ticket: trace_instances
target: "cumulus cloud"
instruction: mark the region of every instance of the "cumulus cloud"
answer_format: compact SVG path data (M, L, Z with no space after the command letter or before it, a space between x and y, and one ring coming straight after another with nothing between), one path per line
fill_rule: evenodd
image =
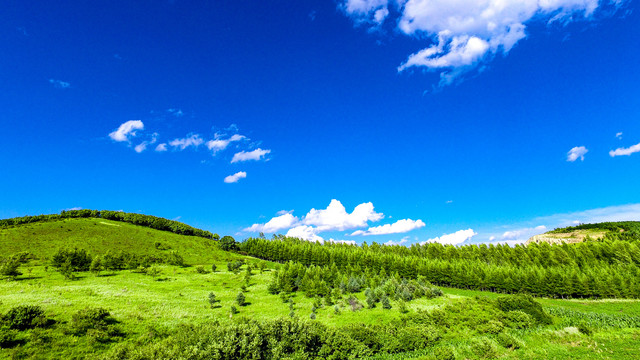
M457 245L462 243L470 239L477 234L474 230L470 228L471 229L457 231L451 234L445 234L439 237L433 238L419 244L423 245L436 242L446 245Z
M165 143L160 143L162 144L158 144L155 149L156 152L162 152L167 151L167 144Z
M129 141L129 138L136 136L136 130L143 130L144 128L143 122L140 120L130 120L118 126L118 129L110 133L109 137L115 141L121 142Z
M389 246L402 245L408 243L409 239L408 235L407 237L403 237L400 241L396 241L390 240L382 244L385 245Z
M241 162L245 161L254 160L259 160L272 151L270 150L264 150L259 148L252 151L246 152L247 151L242 151L234 154L233 159L232 157L231 163Z
M137 153L140 153L147 149L147 144L148 144L146 141L141 143L140 144L135 146L134 149Z
M578 146L580 147L575 147L570 150L567 154L567 161L572 162L577 161L575 160L579 159L582 161L584 160L584 155L589 151L583 146Z
M243 230L245 231L254 232L259 232L274 233L282 229L288 229L292 227L299 222L298 217L294 216L290 213L284 213L283 215L277 216L273 218L265 224L254 224L250 227Z
M66 89L70 87L70 83L68 82L63 81L54 79L49 79L49 83L50 83L56 88L62 89Z
M213 152L213 154L214 154L227 148L228 145L232 142L239 141L246 138L246 137L238 134L234 134L234 135L227 139L219 139L217 138L213 140L208 141L206 144L207 148Z
M365 236L372 235L379 235L401 233L405 233L425 226L426 224L421 220L403 219L399 220L392 224L387 224L370 228L366 230L358 230L352 233L351 236L361 235Z
M323 243L324 239L317 234L318 229L311 226L304 225L300 225L290 229L286 234L287 237L293 237L315 242L316 241Z
M196 148L204 142L204 140L197 134L193 134L184 138L178 138L173 140L169 142L169 146L170 145L181 150L183 150L191 146L196 147Z
M345 208L340 201L333 198L327 208L318 210L313 207L302 220L302 224L317 226L319 231L342 230L350 229L367 226L368 221L377 221L383 218L384 214L375 212L373 204L370 202L357 205L352 213L347 213Z
M611 150L608 154L612 157L619 156L628 156L634 153L639 152L640 152L640 143L635 145L634 145L627 148L619 148L615 150Z
M441 71L441 85L449 84L456 78L497 54L507 54L518 42L526 37L526 24L535 19L540 20L550 19L549 24L559 21L565 24L578 19L591 19L599 4L598 0L471 0L341 0L339 7L358 24L369 24L372 28L376 28L393 14L396 18L388 23L393 23L402 34L420 39L430 39L430 45L412 54L398 68L398 72L413 67L420 67L432 71ZM602 3L620 6L625 0L606 0ZM393 12L388 11L390 7L394 8Z
M235 183L239 181L241 179L246 178L247 175L246 172L240 171L242 172L238 172L232 175L230 175L224 178L224 182L227 183Z

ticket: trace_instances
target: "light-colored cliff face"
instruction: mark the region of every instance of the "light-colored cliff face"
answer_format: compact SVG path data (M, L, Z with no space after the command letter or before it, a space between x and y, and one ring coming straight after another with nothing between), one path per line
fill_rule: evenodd
M540 243L545 242L553 245L567 243L575 243L582 242L588 236L593 239L600 239L605 235L606 231L582 230L571 231L573 232L563 233L546 233L534 236L529 239L525 244L526 245L533 243Z

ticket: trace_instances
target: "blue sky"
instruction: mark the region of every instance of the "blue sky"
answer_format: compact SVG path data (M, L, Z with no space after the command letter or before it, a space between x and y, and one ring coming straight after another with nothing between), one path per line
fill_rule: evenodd
M72 208L123 210L165 217L241 239L261 232L296 235L310 239L412 243L430 241L453 243L516 241L557 226L590 221L640 219L640 65L638 1L559 0L555 2L519 1L423 1L351 0L329 1L191 1L29 2L9 0L0 13L0 94L3 175L0 179L0 218L55 212Z

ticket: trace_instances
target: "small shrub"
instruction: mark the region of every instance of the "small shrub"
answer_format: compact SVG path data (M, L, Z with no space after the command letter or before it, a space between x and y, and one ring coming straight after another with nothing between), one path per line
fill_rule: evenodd
M15 346L18 344L17 337L18 332L19 331L6 328L0 328L0 348L10 348Z
M53 255L52 260L52 265L57 268L61 269L64 267L71 271L75 272L80 271L89 271L92 261L92 257L88 254L86 250L77 248L73 250L65 249L59 249L57 253Z
M347 300L347 301L350 306L352 311L358 311L362 309L363 307L363 306L358 300L358 299L352 296L350 296Z
M538 324L548 325L552 323L552 318L543 310L542 306L538 303L529 295L514 295L512 296L505 296L497 298L496 301L498 308L505 312L509 311L520 310L528 314Z
M246 304L246 299L244 294L242 293L244 292L239 292L236 298L236 303L240 306L245 306Z
M499 321L493 320L489 320L489 321L478 326L477 329L480 333L493 334L497 334L501 332L504 328L504 324Z
M47 322L44 312L40 306L32 305L25 305L23 306L17 306L10 309L2 318L2 322L10 329L20 330L20 331L33 328L37 326L46 326Z
M334 308L334 313L337 315L341 314L340 313L340 309L338 305L335 305Z
M456 358L454 350L450 347L439 347L434 350L433 355L437 360L455 360Z
M496 338L497 342L503 347L509 349L518 349L522 347L523 343L519 340L513 336L503 332L503 333L498 334Z
M14 259L8 258L10 259L0 259L0 275L5 277L14 278L22 274L18 269L20 265L20 262Z
M385 295L382 299L382 307L387 310L392 308L389 298L386 296Z
M534 322L530 315L521 310L516 310L512 311L507 311L503 317L502 316L502 321L509 327L517 329L525 329L533 325Z
M406 302L401 300L399 303L399 311L404 314L408 313L409 311L408 307L407 306Z
M212 273L215 273L217 269L217 266L214 264L212 264L211 269Z
M237 308L235 306L231 305L230 310L231 314L237 314L238 312Z
M487 338L482 338L478 339L474 339L472 343L472 350L479 358L484 359L492 359L497 357L497 350L495 345L493 341Z
M316 315L313 311L310 315L310 319L313 320L315 320L316 319Z
M196 267L196 272L199 274L205 274L207 273L205 269L204 270L204 266L200 265Z
M72 315L72 319L67 328L66 333L77 336L87 335L90 333L93 338L100 342L105 342L115 336L119 336L122 334L115 325L117 322L106 309L100 308L85 308Z
M593 332L593 330L584 322L582 322L577 325L577 330L578 328L579 332L587 336L591 336Z
M210 292L208 296L208 301L211 307L213 307L218 300L216 299L216 295L214 293Z
M172 251L167 254L166 261L167 264L181 267L185 267L186 263L184 262L184 258L176 252Z

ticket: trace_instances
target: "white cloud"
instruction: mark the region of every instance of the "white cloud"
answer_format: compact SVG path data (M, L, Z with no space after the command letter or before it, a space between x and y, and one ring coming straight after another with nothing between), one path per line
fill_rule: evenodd
M293 210L281 210L276 213L276 215L280 216L279 215L289 214L293 213Z
M352 233L351 236L360 235L366 236L371 235L379 235L401 233L405 233L425 226L426 224L421 220L403 219L399 220L392 224L387 224L370 228L366 230L358 230Z
M155 149L156 152L162 152L167 151L167 144L165 143L160 143L162 144L158 144Z
M147 149L147 143L146 141L141 143L140 144L135 146L134 149L137 153L140 153Z
M370 202L361 204L355 207L352 213L347 213L345 208L340 201L333 198L326 209L317 210L313 207L301 222L305 225L312 225L317 226L319 231L343 230L367 226L368 221L377 221L383 218L383 214L374 212L374 205Z
M207 149L212 150L213 154L214 154L227 148L228 145L232 142L239 141L246 138L244 136L237 134L236 134L227 139L217 139L211 140L206 143Z
M240 179L245 178L246 178L247 175L246 172L241 171L229 176L225 177L224 182L227 183L235 183L239 181Z
M443 244L457 245L462 243L470 239L477 234L473 229L469 229L465 230L459 230L454 233L450 234L445 234L439 237L433 238L419 244L423 245L427 243L431 243L435 242Z
M169 145L174 146L172 147L180 148L180 150L183 150L190 146L196 147L196 148L204 142L200 135L196 134L193 134L185 138L178 138L173 140L169 142Z
M584 159L584 155L589 151L583 146L578 146L580 147L575 147L570 150L567 154L567 161L572 162L576 161L579 158L582 162Z
M62 80L49 79L49 82L54 85L54 87L61 89L65 89L70 87L70 83L69 82L61 81Z
M384 245L391 246L398 245L402 245L409 242L409 236L404 236L400 241L396 241L390 240L382 244Z
M182 117L184 114L182 110L180 109L174 109L172 108L167 110L168 112L177 117Z
M287 237L293 237L303 239L303 240L324 242L323 238L317 235L317 231L318 229L311 226L301 225L293 228L289 230L286 234Z
M640 152L640 143L635 145L634 145L627 148L619 148L615 150L610 151L609 154L611 157L620 156L628 156L634 153L639 152Z
M432 44L409 56L405 62L397 68L399 72L412 67L422 67L428 70L444 70L441 74L441 85L448 84L465 72L474 68L480 63L500 53L507 54L515 44L526 37L526 24L533 20L553 19L549 24L559 21L565 24L578 19L591 19L594 12L599 6L598 0L399 0L342 0L339 7L358 24L368 24L375 29L390 16L389 7L393 5L395 20L386 22L397 24L397 29L405 35L428 41ZM625 1L617 0L604 1L603 3L619 6Z
M622 139L623 132L620 132L616 133L616 138L621 139Z
M299 219L295 216L290 213L286 213L279 216L273 218L265 224L254 224L250 227L243 230L245 231L254 232L259 232L274 233L282 229L287 229L291 228L298 223Z
M81 210L84 208L80 207L71 207L73 208L68 208L64 210L66 211L74 211Z
M259 148L249 152L243 151L242 151L235 154L234 155L231 161L231 163L233 163L252 160L259 160L272 151L270 150L264 150Z
M115 141L120 142L129 141L129 137L133 137L136 136L136 130L143 130L144 128L143 122L140 120L130 120L120 125L118 129L110 133L109 137Z

